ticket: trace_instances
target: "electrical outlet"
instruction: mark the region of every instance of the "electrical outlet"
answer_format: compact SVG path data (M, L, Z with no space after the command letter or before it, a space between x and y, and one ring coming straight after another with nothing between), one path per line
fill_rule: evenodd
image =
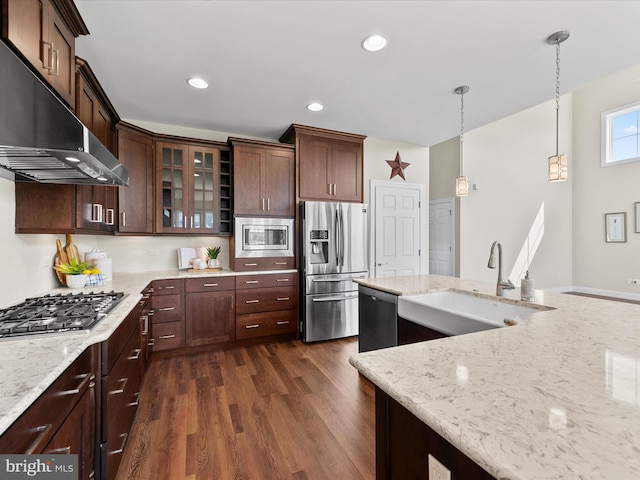
M433 456L429 454L428 457L428 480L451 480L451 471L447 468Z
M159 256L159 249L149 248L148 251L148 255L151 256Z

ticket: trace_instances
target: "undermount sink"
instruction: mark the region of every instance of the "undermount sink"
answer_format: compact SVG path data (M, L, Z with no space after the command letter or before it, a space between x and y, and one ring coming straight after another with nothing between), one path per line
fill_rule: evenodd
M455 291L445 291L411 296L399 296L398 301L398 316L447 335L458 335L496 328L517 323L525 316L549 309L548 307L533 307L504 302L497 298L476 296L467 293Z

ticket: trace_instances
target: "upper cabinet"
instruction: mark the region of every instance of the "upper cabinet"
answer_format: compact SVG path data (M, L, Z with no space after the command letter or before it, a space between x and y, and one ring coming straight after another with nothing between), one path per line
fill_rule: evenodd
M119 223L118 232L130 234L153 234L153 222L155 207L153 201L153 138L152 133L131 125L120 123L117 128L118 136L118 158L120 162L129 172L129 185L125 187L118 187Z
M280 141L287 143L295 144L298 182L298 200L322 200L356 202L363 202L363 144L365 136L334 131L298 125L294 124L281 136Z
M112 154L117 155L115 125L119 122L119 117L86 60L76 57L76 115L80 120ZM114 232L117 228L118 189L113 186L78 185L76 198L77 206L77 226L81 229L109 232Z
M156 205L156 233L223 234L231 234L230 201L231 186L230 179L229 151L226 144L212 142L204 144L192 143L173 143L157 141L155 149Z
M236 138L230 138L233 156L234 213L238 215L273 216L295 216L295 158L293 146L254 141Z
M72 0L2 0L3 20L2 35L14 45L34 68L53 88L71 109L75 109L75 83L76 79L75 48L75 37L88 34L88 30Z

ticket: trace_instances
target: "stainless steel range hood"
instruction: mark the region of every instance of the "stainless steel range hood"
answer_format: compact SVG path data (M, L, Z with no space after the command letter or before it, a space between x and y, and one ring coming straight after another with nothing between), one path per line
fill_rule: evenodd
M15 172L16 177L46 183L71 184L128 185L128 172L119 162L79 120L17 56L6 44L0 41L0 166Z

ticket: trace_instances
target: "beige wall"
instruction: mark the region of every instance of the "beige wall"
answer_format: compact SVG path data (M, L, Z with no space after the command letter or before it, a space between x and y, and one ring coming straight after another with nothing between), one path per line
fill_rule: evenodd
M600 124L600 113L640 100L640 65L598 81L574 92L574 137L575 175L573 197L573 264L573 284L592 289L640 294L640 287L626 284L628 278L640 279L640 234L635 233L634 202L640 202L640 162L630 163L602 168L600 164L601 129ZM604 214L611 212L627 212L627 243L606 243L604 235Z
M459 175L460 167L460 147L459 136L430 147L430 170L429 193L429 201L434 200L454 198L454 226L455 230L454 249L454 262L455 268L454 275L460 277L460 198L455 196L455 183L454 179Z
M572 182L549 183L547 179L547 159L555 151L555 100L532 108L469 132L465 134L464 170L472 185L477 184L477 190L472 189L469 196L460 199L460 274L461 278L496 281L497 271L486 268L493 240L499 241L503 249L503 275L509 277L540 208L544 204L544 235L535 257L531 259L530 270L538 288L570 286L572 281L571 225L572 205ZM571 149L571 95L561 98L560 149L573 161ZM520 277L510 279L519 286ZM573 178L573 167L569 178Z

